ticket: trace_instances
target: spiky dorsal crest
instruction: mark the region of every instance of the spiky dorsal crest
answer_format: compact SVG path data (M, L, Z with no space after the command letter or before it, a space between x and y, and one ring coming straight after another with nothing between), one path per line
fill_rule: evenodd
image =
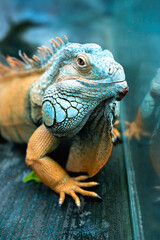
M0 63L0 78L5 77L3 76L9 73L13 73L13 72L18 74L22 72L27 74L31 72L42 72L42 74L49 65L50 65L49 61L55 54L58 51L68 42L68 38L65 36L63 41L58 37L56 37L57 41L53 39L50 40L50 45L51 43L52 50L46 46L42 45L44 46L38 47L37 53L38 52L40 56L35 55L34 54L32 58L29 58L26 53L21 53L23 52L19 51L19 57L22 59L20 60L18 59L10 56L4 57L5 60L9 66L3 65L5 64Z

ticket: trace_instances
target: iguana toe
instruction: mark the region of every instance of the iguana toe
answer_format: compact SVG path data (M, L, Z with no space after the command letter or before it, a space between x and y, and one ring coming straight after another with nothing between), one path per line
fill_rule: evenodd
M142 127L143 126L137 126L136 122L130 122L126 121L125 123L128 128L125 130L124 135L128 137L130 139L134 138L139 141L140 141L140 140L142 136L145 137L149 137L150 135L151 134Z
M84 180L90 177L88 176L80 176L78 177L72 178L70 177L63 182L58 184L55 188L54 190L60 195L59 202L59 206L61 206L64 202L65 198L65 194L67 194L71 196L74 200L77 207L80 208L81 205L80 200L76 193L83 194L81 195L87 196L99 198L101 199L101 198L97 193L90 191L85 190L80 187L91 187L99 185L99 183L95 182L81 182L79 181Z

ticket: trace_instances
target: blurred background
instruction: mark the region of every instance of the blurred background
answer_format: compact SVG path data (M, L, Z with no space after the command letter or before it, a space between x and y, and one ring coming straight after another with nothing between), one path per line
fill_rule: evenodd
M70 42L88 43L93 42L99 44L105 49L109 49L113 54L115 58L124 68L129 88L129 92L122 102L121 111L121 125L124 133L125 127L125 121L133 121L136 117L138 108L142 103L146 95L150 92L152 79L154 78L160 65L160 4L159 0L149 1L151 0L91 0L93 1L85 0L42 0L13 0L0 0L0 55L9 55L18 57L18 50L20 49L31 57L36 51L36 46L45 45L49 46L49 40L57 36L62 38L66 34ZM125 137L123 142L124 146L126 167L129 187L130 204L131 208L134 203L134 194L136 194L140 221L141 221L145 239L160 239L160 201L156 200L160 197L160 192L153 187L160 185L160 178L151 160L150 154L151 138L141 138L139 142L135 139L129 140ZM155 151L160 152L160 139L157 134L156 140L152 141L158 146ZM158 111L155 126L157 126L160 116L159 112L160 98L156 103ZM133 220L135 215L132 213ZM149 121L153 121L151 117ZM160 165L160 161L156 164Z

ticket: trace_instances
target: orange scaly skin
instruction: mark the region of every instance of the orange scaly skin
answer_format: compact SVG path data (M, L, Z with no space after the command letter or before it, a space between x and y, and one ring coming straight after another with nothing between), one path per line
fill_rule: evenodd
M32 168L36 174L41 180L42 182L51 188L51 189L60 194L59 204L63 203L65 197L65 193L66 193L72 196L77 206L80 207L80 201L78 197L74 192L82 193L80 194L94 197L98 197L97 193L86 191L81 189L80 186L89 187L97 185L97 183L95 182L80 183L79 180L84 180L88 178L87 176L80 177L76 178L70 178L64 169L56 162L52 159L46 155L56 149L59 144L59 139L55 137L48 131L44 125L41 125L34 133L31 137L28 143L26 158L26 164Z
M80 201L76 193L88 196L101 198L96 193L84 190L80 187L91 187L99 184L95 182L80 182L95 175L105 164L110 156L113 144L111 134L112 129L115 119L114 113L117 100L121 100L128 90L122 66L114 61L112 54L108 51L102 51L101 47L95 44L88 44L84 45L68 43L65 36L66 44L58 37L58 44L53 38L51 42L53 52L45 46L41 47L38 51L43 59L43 63L38 56L34 56L31 60L25 53L19 54L23 61L9 57L5 58L10 67L5 66L0 63L0 134L6 139L21 143L27 143L26 163L35 173L38 178L45 184L60 195L59 202L60 207L63 204L66 193L74 199L77 206L80 207ZM90 176L80 176L72 179L63 168L56 162L47 155L56 149L63 137L72 138L72 143L66 167L68 171L81 172L87 172ZM114 134L118 135L118 132L114 130Z
M95 197L99 197L98 194L81 189L80 186L86 187L90 187L98 185L98 183L94 182L81 183L80 181L88 178L88 176L83 176L76 178L70 178L66 171L57 163L52 159L46 156L48 154L57 148L59 144L59 139L55 137L48 131L44 125L41 125L38 129L32 122L28 113L29 104L26 101L26 97L29 86L36 81L40 74L36 74L31 76L25 76L24 77L22 73L22 77L16 76L17 77L12 77L12 81L9 80L9 76L6 75L0 82L0 100L2 104L0 106L0 131L2 136L6 139L21 143L22 142L28 142L26 158L26 164L31 167L42 182L51 188L51 189L60 194L59 204L62 205L65 198L65 193L66 193L72 196L77 206L80 207L80 201L78 197L75 192L81 193L83 195ZM23 80L21 79L23 76Z
M36 127L31 120L28 110L30 107L30 103L26 99L28 90L31 85L31 84L35 82L39 76L38 74L29 75L25 76L14 76L14 74L7 74L4 78L0 79L0 103L1 101L0 108L0 132L3 137L9 140L12 140L16 142L28 142L29 138L36 128Z
M0 131L2 136L8 140L10 140L21 143L23 142L27 143L28 141L26 160L26 164L31 167L42 182L51 188L51 189L60 194L59 204L62 205L65 198L65 193L66 193L72 196L77 206L80 207L80 201L78 197L75 192L81 193L83 195L95 197L99 197L97 193L86 191L81 189L80 186L87 187L91 187L99 184L95 182L80 183L79 181L84 180L88 178L88 176L82 176L82 178L70 178L66 171L57 163L52 159L46 156L48 154L57 148L59 144L59 139L55 137L48 131L44 125L41 125L38 129L32 122L28 113L29 104L26 101L26 97L28 89L32 83L34 83L41 74L36 73L35 75L29 76L15 76L17 77L11 76L13 81L10 81L10 74L6 75L0 82L0 100L2 104L0 106Z

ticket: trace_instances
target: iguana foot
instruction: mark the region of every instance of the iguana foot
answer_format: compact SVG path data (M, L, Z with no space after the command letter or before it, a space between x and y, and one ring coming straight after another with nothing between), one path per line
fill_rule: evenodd
M81 195L95 197L102 199L101 198L97 193L89 191L84 190L80 187L90 187L99 185L99 183L95 182L81 182L79 181L85 180L89 178L88 176L81 176L73 178L72 178L67 175L55 188L54 186L54 190L60 195L59 201L59 205L60 207L63 203L65 199L65 194L67 194L71 196L74 200L77 207L80 208L81 205L80 200L76 193L83 194Z
M136 122L130 122L126 121L125 123L128 128L125 130L124 135L128 137L130 139L134 138L133 137L137 140L140 141L140 139L142 136L147 137L151 136L149 135L151 134L142 127L141 126L137 126Z
M113 130L112 131L114 135L113 139L114 143L120 136L120 133L116 127L119 123L119 122L117 119L113 125Z

